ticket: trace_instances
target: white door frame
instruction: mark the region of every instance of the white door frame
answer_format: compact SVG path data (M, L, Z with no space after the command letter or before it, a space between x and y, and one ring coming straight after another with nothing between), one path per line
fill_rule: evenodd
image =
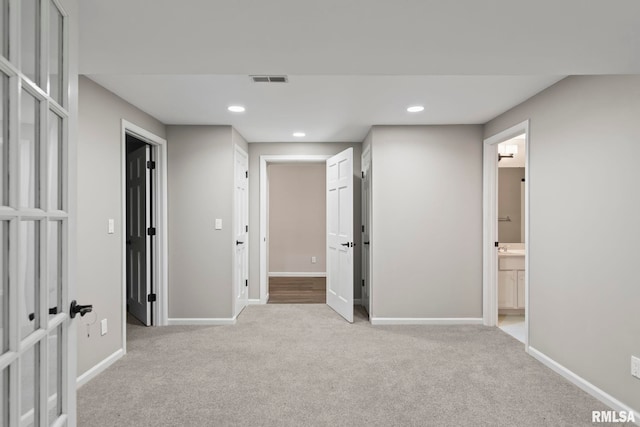
M121 197L122 203L121 222L122 254L122 349L126 353L126 220L126 134L133 135L152 146L152 157L156 163L156 178L153 183L153 212L155 216L156 234L153 240L153 276L155 280L156 307L153 311L153 326L167 325L168 311L168 237L167 206L167 141L145 129L123 119L121 123Z
M371 146L367 146L362 152L361 161L361 169L364 174L365 166L369 175L369 186L368 203L369 209L366 213L364 199L365 195L364 188L362 188L361 195L361 206L362 226L367 222L369 229L365 231L369 237L369 242L371 242L372 236L372 177L371 173L372 161L372 153ZM372 311L372 258L373 260L371 244L368 250L369 255L366 268L367 272L366 276L368 280L367 288L368 292L367 294L368 298L367 308L369 319L373 318ZM363 280L365 276L365 260L363 255L361 261L362 276ZM364 252L364 235L361 241L362 247L361 252ZM365 222L365 215L369 218ZM363 181L361 181L361 188L363 185ZM364 299L361 294L362 303Z
M268 224L267 220L268 204L268 198L267 165L273 163L321 163L332 157L332 155L260 155L260 209L260 228L259 232L260 240L259 250L260 254L260 304L266 304L269 297L268 289L267 242L267 230Z
M529 247L530 243L529 234L529 153L530 149L529 126L529 120L526 120L494 135L484 140L483 171L483 304L483 323L487 326L496 326L498 318L498 257L497 250L494 245L497 240L498 222L498 154L497 145L518 135L525 134L525 348L528 352L529 344L529 262L530 254Z

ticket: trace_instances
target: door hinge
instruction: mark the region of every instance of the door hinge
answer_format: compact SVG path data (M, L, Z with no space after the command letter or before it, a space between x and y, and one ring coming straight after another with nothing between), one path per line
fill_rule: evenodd
M248 287L248 280L249 279L245 280L245 286Z
M361 173L362 178L365 178L365 173L363 170Z
M156 167L156 162L154 161L147 161L147 168L150 169L155 169Z
M495 242L494 246L497 247L499 247L499 242Z
M151 227L147 229L147 235L151 236L155 236L156 234L156 229L155 227Z
M362 279L362 284L363 288L365 285L365 281L366 280Z
M248 232L248 225L246 225L245 228L245 232Z
M156 300L157 298L155 293L151 293L153 294L149 294L147 300L148 298L148 302L156 302Z
M365 227L363 224L361 227L362 232L364 233L365 231Z
M245 177L248 178L248 171L245 171Z

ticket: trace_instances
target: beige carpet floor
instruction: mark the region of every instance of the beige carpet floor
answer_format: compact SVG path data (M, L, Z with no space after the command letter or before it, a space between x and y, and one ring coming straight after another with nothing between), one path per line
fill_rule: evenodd
M236 326L179 326L148 328L128 324L128 354L105 372L81 388L78 394L78 418L80 426L486 426L591 426L591 411L609 409L526 354L521 343L498 329L479 326L372 326L359 313L354 324L348 324L326 305L250 305L240 316Z

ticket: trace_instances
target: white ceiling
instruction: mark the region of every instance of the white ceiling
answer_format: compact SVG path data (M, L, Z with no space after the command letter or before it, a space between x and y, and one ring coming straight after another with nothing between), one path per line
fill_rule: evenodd
M80 26L80 71L166 123L232 124L250 141L291 141L293 129L307 132L306 141L359 141L372 124L416 124L483 123L569 74L640 73L640 3L636 0L615 0L606 2L505 0L479 1L405 0L400 2L363 0L180 0L82 0ZM249 82L249 74L289 74L291 83L279 86L259 86ZM244 116L230 116L225 109L230 102L246 105ZM413 103L425 103L426 111L409 117L404 108Z

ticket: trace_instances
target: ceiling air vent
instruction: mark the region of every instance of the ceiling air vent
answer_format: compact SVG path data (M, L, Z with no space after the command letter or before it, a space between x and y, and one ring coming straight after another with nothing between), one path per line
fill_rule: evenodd
M255 83L287 83L288 79L286 75L275 76L257 75L254 75L250 76Z

